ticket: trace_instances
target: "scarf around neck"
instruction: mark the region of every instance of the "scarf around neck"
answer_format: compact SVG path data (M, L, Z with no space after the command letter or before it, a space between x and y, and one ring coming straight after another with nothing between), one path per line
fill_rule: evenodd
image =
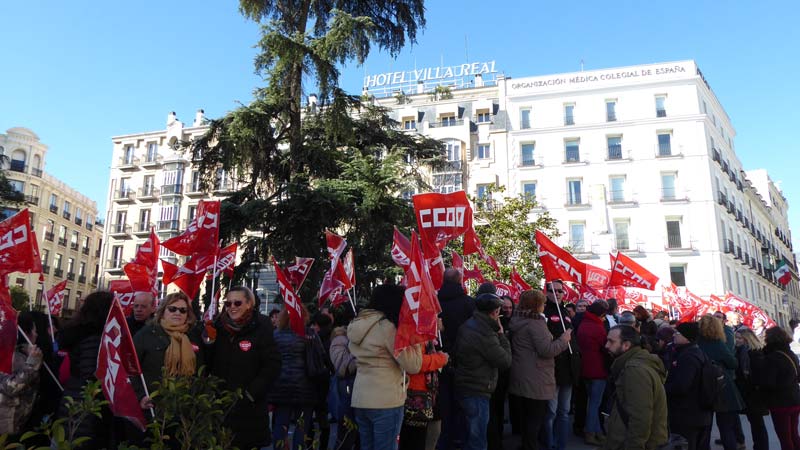
M162 328L170 337L170 343L165 352L164 363L167 375L172 376L187 376L194 375L196 370L196 360L192 344L186 333L189 328L189 324L177 325L170 324L163 317L159 324Z
M227 311L222 316L222 324L225 329L233 336L234 336L241 332L250 321L252 320L254 308L250 308L240 319L236 321L232 319Z

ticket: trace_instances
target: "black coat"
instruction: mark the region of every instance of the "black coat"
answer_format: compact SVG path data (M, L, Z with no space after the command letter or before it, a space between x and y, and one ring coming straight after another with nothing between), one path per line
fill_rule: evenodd
M466 294L460 284L445 281L438 292L438 297L442 311L439 316L442 318L444 329L442 332L442 342L443 351L449 353L454 347L459 327L469 319L471 318L475 308L475 303L473 298Z
M576 334L573 329L572 341L570 343L573 353L572 355L569 350L562 352L555 357L555 378L557 386L565 386L572 385L579 375L580 365L578 354ZM564 332L564 328L569 329L573 328L572 322L563 306L560 308L561 316L559 316L559 309L556 303L547 300L543 313L547 320L547 326L554 340L559 338ZM573 358L577 360L574 363ZM575 371L579 373L572 373Z
M675 346L676 355L671 362L671 367L668 368L668 375L664 386L668 402L668 414L670 427L677 430L711 425L713 410L703 408L700 403L701 385L701 372L703 364L707 357L695 343L685 344L686 345Z
M764 366L764 354L759 350L750 350L747 345L736 346L736 356L738 363L735 382L745 403L745 413L750 414L765 415L769 412L764 402L762 393L754 381L753 372Z
M307 376L306 365L305 338L298 336L290 329L274 331L274 337L281 359L281 368L279 377L273 384L267 397L269 403L281 406L313 406L316 402L316 393L311 379Z
M126 318L126 321L132 337L136 336L141 329L147 324L147 320L143 321L137 321L133 315L131 315Z
M474 316L459 328L456 346L451 356L455 362L455 382L456 392L465 396L480 396L489 399L496 388L499 370L506 370L510 368L512 361L512 357L510 343L504 334L499 332L499 325L487 315L479 311L475 311Z
M270 431L267 408L267 392L280 373L281 358L273 337L273 327L268 317L256 313L248 324L235 335L231 335L223 326L220 317L215 324L217 337L214 343L206 347L206 359L212 375L222 378L225 382L225 387L231 390L242 389L243 398L236 403L224 423L235 433L233 445L242 448L260 447L269 442Z
M164 366L164 359L166 350L170 343L170 337L160 325L151 323L144 326L133 338L134 345L147 386L149 394L156 389L155 383L162 381L162 370ZM195 351L196 367L198 369L205 364L204 357L204 348L198 328L190 328L187 333ZM140 377L134 377L133 386L140 398L144 396L144 391L141 384Z
M790 349L788 344L776 347L768 346L764 349L765 356L763 365L757 369L756 379L761 389L766 405L770 408L790 407L800 405L800 389L798 385L799 375L798 358Z

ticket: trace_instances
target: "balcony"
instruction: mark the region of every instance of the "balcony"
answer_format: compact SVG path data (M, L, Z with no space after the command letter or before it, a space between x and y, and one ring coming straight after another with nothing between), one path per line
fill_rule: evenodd
M112 224L109 233L110 236L115 237L130 237L131 227L123 223L121 224Z
M727 204L727 199L726 195L721 192L718 192L718 203L723 206L726 206Z
M138 158L130 157L121 157L118 161L117 169L124 171L132 171L139 170L139 165L140 161Z
M728 254L735 254L735 248L732 240L725 240L724 243L724 252Z
M53 242L54 238L54 233L52 232L45 232L45 237L44 235L45 240L52 242Z
M70 249L73 250L77 251L79 248L79 244L76 242L72 243L71 241L70 245Z
M81 226L83 223L83 219L79 217L76 216L75 220L75 224L79 226Z
M53 272L54 272L54 276L61 278L63 278L63 269L59 268L55 268Z
M39 200L39 196L25 195L24 197L24 201L29 204L33 205L38 206Z
M96 249L95 253L95 257L98 258L100 257L101 249L99 248L97 249Z
M579 149L575 148L568 148L565 152L565 159L564 163L579 163L580 161L580 153Z
M67 220L71 220L71 214L69 211L65 210L62 213L62 217Z
M90 251L89 247L82 247L81 251L82 253L83 254L88 256L90 252Z
M736 251L735 255L736 259L740 259L741 260L743 256L741 247L740 246L736 246Z
M589 207L590 205L583 201L582 197L578 192L578 194L567 192L566 197L567 200L564 207L574 207L572 208Z
M78 282L82 284L86 283L86 276L84 275L79 275L78 278Z
M437 122L429 122L429 128L437 128L452 127L459 126L464 124L464 119L455 119L454 117L451 119L443 119Z
M728 202L727 209L729 213L735 216L735 206L732 200L729 200Z
M631 195L626 194L625 190L609 190L608 195L608 199L607 203L611 206L631 206L637 204L636 200L633 199Z
M93 230L93 224L89 221L87 221L85 227L86 225L87 230Z
M152 155L147 155L146 159L141 163L141 167L150 169L151 168L156 168L162 165L163 156L157 154L155 155L150 154Z
M672 188L661 188L661 202L667 203L670 202L680 202L689 201L686 195L680 196L677 195L677 191L674 187Z
M658 145L658 149L656 157L667 157L674 156L671 150L671 143L659 143Z
M720 163L721 163L721 155L718 149L714 148L712 148L712 160L717 162Z
M665 109L657 109L656 112L657 114L655 115L659 118L662 118L667 117L667 113Z
M73 272L68 272L67 275L67 279L71 281L74 281L75 279L75 273Z
M574 117L572 114L569 114L564 116L564 125L567 126L573 125L575 124Z
M165 221L158 221L157 226L158 231L179 231L179 220L167 220Z
M143 201L154 201L158 200L158 197L160 193L159 189L152 186L146 186L138 190L138 200Z
M96 287L98 283L98 278L95 274L95 276L93 276L90 282L92 286Z
M619 160L623 159L622 149L621 145L610 145L608 147L607 160Z
M535 161L536 160L532 158L528 159L524 159L524 157L521 161L520 166L523 167L536 167L537 165Z
M149 234L152 228L154 228L154 224L149 222L142 222L140 223L136 223L134 226L134 234L137 235L145 235Z
M192 197L198 197L207 195L206 192L202 191L200 181L195 182L187 183L185 187L185 195Z
M180 184L174 184L172 185L166 185L162 187L161 191L161 195L181 195L183 191L183 186Z
M66 247L67 241L67 240L68 239L59 237L57 242L59 246L61 246Z
M114 192L114 200L120 203L133 202L135 199L135 192L131 189L121 189Z
M617 121L617 117L615 112L607 112L607 122L613 122Z
M10 164L9 170L16 172L25 173L27 172L27 166L23 160L15 160L11 159Z
M114 272L120 272L120 274L123 270L123 262L121 258L117 259L113 258L108 260L107 259L105 267L107 271Z
M58 212L58 206L53 204L52 203L49 207L49 211L52 213L57 214Z
M750 261L750 257L748 253L744 252L743 251L743 256L741 262L742 264L747 265L748 265Z
M51 267L43 264L42 267L42 273L47 274L51 273L50 272Z
M673 255L678 254L675 252L686 251L691 252L695 250L691 244L691 243L684 241L679 233L668 233L665 248L668 251ZM682 245L685 243L690 245Z

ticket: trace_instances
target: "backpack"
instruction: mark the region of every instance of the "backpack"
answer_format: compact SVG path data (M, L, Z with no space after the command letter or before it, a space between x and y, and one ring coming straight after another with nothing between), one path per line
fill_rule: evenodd
M701 362L700 379L700 392L699 401L701 406L706 410L715 410L721 401L726 383L725 374L723 369L706 355L704 353L704 357Z

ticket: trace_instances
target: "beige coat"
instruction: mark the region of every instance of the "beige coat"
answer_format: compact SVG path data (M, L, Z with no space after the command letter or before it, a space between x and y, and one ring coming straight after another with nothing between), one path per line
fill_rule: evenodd
M560 339L553 340L553 336L548 329L546 319L538 315L527 314L521 311L512 317L509 327L512 334L512 362L510 376L509 393L525 398L543 400L550 400L554 398L556 389L554 357L567 349L567 341Z
M419 372L422 362L422 352L419 346L407 348L396 357L393 356L396 327L380 312L369 308L361 311L348 327L349 349L357 361L357 371L354 385L351 405L355 408L387 409L403 406L406 398L405 381L403 373L414 374Z

